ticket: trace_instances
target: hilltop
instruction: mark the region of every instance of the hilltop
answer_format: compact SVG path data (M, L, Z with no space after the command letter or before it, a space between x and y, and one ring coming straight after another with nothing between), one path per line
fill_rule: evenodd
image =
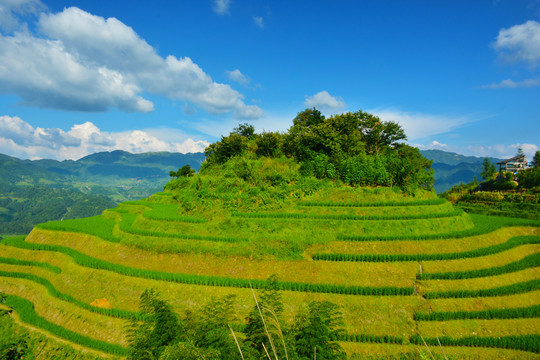
M249 125L241 125L208 148L205 162L198 173L183 172L160 192L142 200L124 202L96 217L39 224L27 237L7 238L0 241L0 291L7 293L7 305L18 314L18 325L38 328L79 348L97 352L69 356L79 358L103 355L112 358L126 356L130 342L123 330L127 319L145 319L139 312L139 297L149 287L159 291L185 324L198 324L194 319L221 319L205 330L185 333L200 349L209 349L213 341L224 341L236 351L235 344L227 325L231 325L246 349L247 318L254 306L251 286L259 296L264 289L273 289L282 295L281 325L288 331L312 301L327 301L337 305L343 316L343 331L333 337L352 359L417 359L424 348L421 335L439 355L438 340L449 355L462 359L536 359L540 351L537 323L540 295L537 270L540 238L539 221L467 214L433 192L430 164L416 149L401 144L404 134L393 125L363 112L344 114L326 119L310 108L294 119L288 134L256 133ZM365 132L337 131L358 120L364 126ZM48 337L37 346L46 354L56 341ZM225 349L217 348L217 358L225 358ZM295 344L294 338L285 337L289 346Z

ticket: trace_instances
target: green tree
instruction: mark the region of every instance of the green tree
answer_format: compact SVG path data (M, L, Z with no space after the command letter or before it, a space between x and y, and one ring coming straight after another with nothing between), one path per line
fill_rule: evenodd
M32 345L28 333L24 330L18 327L9 315L7 311L6 312L0 311L0 359L4 360L8 360L31 359L33 351ZM1 292L0 293L0 303L3 303L7 301L7 295Z
M532 162L533 167L538 169L540 166L540 151L536 151L534 156Z
M380 118L374 115L360 111L356 113L356 115L359 119L359 127L366 145L366 152L369 154L379 154L387 147L392 146L396 146L398 142L408 139L407 138L404 131L398 123L390 121L385 122L380 120Z
M283 322L282 316L283 308L282 298L279 286L277 275L273 275L268 278L259 298L246 319L247 324L245 330L245 342L249 347L253 348L260 358L266 358L262 343L270 353L272 348L267 332L267 330L272 339L272 343L278 355L278 359L284 357L285 350L283 344L284 340L281 325Z
M257 146L255 152L257 156L276 157L281 153L280 147L281 149L282 137L280 133L274 132L262 132L257 138L255 142Z
M483 169L481 173L481 177L485 180L487 180L491 179L496 172L496 169L494 164L490 161L488 157L485 157L483 161Z
M193 341L193 343L197 348L216 351L220 352L220 359L234 359L239 358L239 353L229 328L229 324L234 323L236 319L236 315L234 309L236 299L235 295L228 295L217 299L213 299L198 312L188 313L184 320L185 326L187 330L187 337Z
M337 305L327 301L314 301L309 304L307 312L298 314L293 327L296 353L301 360L310 360L314 358L316 352L316 358L320 360L337 360L346 359L346 355L343 349L337 341L343 333L343 317Z
M253 125L246 123L242 124L239 124L238 127L234 128L232 133L242 136L249 139L253 138L255 134L255 129Z
M159 293L154 289L147 289L141 294L139 305L139 310L145 319L141 321L130 321L126 327L126 335L128 342L128 354L127 358L130 360L152 360L159 359L161 354L166 347L174 343L181 334L180 324L177 316L167 302L159 298Z
M516 156L521 156L525 155L522 148L523 147L519 147L517 151Z
M220 141L211 144L205 149L206 163L216 163L221 164L225 162L232 157L241 155L246 151L247 147L247 138L237 133L231 133L229 136L225 137L222 136Z

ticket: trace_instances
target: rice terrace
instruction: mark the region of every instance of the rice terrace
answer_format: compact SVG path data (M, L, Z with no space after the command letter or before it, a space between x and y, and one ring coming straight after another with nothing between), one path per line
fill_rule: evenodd
M246 123L206 149L207 159L198 173L182 167L162 191L145 199L125 202L94 217L38 224L28 236L6 237L0 241L0 290L3 295L2 311L12 311L16 324L31 331L40 358L153 358L147 353L135 355L133 348L147 341L136 334L152 334L152 306L171 309L182 330L170 327L177 335L161 333L160 359L195 358L263 358L293 358L293 346L300 355L306 345L312 355L299 358L406 359L539 359L540 350L539 318L540 314L540 233L538 220L468 214L431 191L429 163L412 147L399 142L406 137L398 125L360 111L325 118L313 108L297 115L287 133L256 132ZM326 310L328 349L307 344L317 314ZM258 317L254 293L261 305L260 314L270 335L253 333ZM258 336L266 349L247 340Z

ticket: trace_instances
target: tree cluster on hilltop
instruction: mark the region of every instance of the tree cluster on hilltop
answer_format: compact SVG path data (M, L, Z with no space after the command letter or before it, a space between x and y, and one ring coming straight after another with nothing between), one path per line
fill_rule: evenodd
M376 116L362 111L334 115L327 118L313 107L300 112L293 120L293 124L286 133L264 131L258 135L252 125L243 124L236 128L227 136L222 136L220 140L212 144L205 150L206 160L201 169L201 173L216 164L222 164L234 157L252 153L258 157L277 157L284 156L293 158L301 165L300 169L301 175L340 180L349 185L372 186L396 186L406 190L413 190L417 188L431 189L434 181L430 161L422 157L418 149L403 143L407 138L400 125L391 121L383 121Z

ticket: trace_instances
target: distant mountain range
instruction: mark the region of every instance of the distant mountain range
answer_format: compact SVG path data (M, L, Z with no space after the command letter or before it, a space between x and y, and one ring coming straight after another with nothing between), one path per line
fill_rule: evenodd
M163 152L135 154L124 151L118 150L110 152L103 152L92 154L75 161L71 160L60 161L47 159L41 160L23 160L0 154L0 181L13 185L47 185L54 188L73 188L85 193L96 195L106 195L119 202L130 199L148 196L162 189L169 179L169 172L188 164L197 171L204 160L204 153L190 153L186 154Z
M123 151L115 151L91 154L76 161L68 160L63 161L49 160L23 160L0 154L0 234L28 233L35 224L52 220L86 217L96 215L122 201L139 199L163 190L163 186L170 180L169 172L186 165L198 170L204 159L204 153L194 153L186 154L162 152L154 153L133 154Z
M435 180L435 189L438 194L450 189L453 186L460 183L467 183L472 181L476 175L477 180L481 180L480 174L482 171L484 157L466 156L454 153L437 150L422 150L421 153L424 157L433 161L432 167L435 172L434 176ZM489 160L494 164L504 159L489 157Z

